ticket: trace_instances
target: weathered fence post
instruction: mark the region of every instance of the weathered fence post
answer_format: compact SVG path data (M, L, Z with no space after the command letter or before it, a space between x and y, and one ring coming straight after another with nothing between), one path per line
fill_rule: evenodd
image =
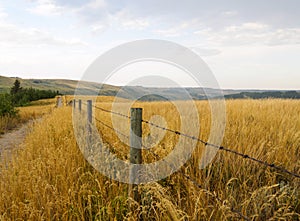
M82 106L82 102L81 99L79 99L78 104L79 112L81 113Z
M92 121L92 100L87 100L87 127L88 137L91 136L92 128L91 129Z
M131 108L130 133L130 163L133 164L141 164L142 162L142 108ZM138 171L137 167L131 166L130 171L130 179L129 194L136 202L140 203L140 195L138 191L138 185L133 183L139 183L140 171Z
M73 99L73 107L75 111L76 105L76 99Z

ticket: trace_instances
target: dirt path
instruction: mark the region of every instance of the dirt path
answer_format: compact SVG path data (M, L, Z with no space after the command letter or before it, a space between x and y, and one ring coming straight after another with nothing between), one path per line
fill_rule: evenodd
M10 157L13 150L22 146L22 144L26 136L30 131L29 129L31 124L32 125L34 121L30 121L13 130L3 135L1 135L0 140L0 161L2 161L4 156Z
M37 118L39 119L32 120L5 134L0 136L0 161L1 161L6 157L10 158L13 151L18 148L22 147L22 143L24 142L26 135L31 132L30 131L31 125L38 121L39 121L43 118ZM60 96L57 101L57 107L61 107L63 106L62 99Z

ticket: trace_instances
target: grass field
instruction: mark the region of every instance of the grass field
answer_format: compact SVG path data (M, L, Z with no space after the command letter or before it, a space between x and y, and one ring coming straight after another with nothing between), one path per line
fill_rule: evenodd
M54 108L56 99L52 99L47 99L36 101L31 103L30 106L22 107L17 108L19 114L15 117L7 116L0 117L0 134L6 133L10 130L15 128L19 125L24 123L32 119L35 119L47 113L51 113L49 112Z
M2 166L0 170L0 220L136 220L139 213L147 220L242 220L233 210L239 211L252 220L300 220L300 180L229 153L219 151L212 164L201 171L198 167L204 145L199 144L189 161L181 168L181 172L188 175L203 187L199 188L192 182L184 178L181 173L176 173L158 182L140 185L140 189L143 199L140 207L128 198L128 185L111 180L100 174L86 162L77 145L73 132L71 107L53 109L52 115L46 115L40 123L36 124L31 133L26 139L24 149L19 150L8 168ZM300 100L227 100L226 104L227 122L223 145L230 148L268 162L277 164L299 174L300 170ZM158 102L142 102L134 105L144 108L144 118L149 119L155 114L163 117L169 128L180 129L179 116L173 104ZM128 160L128 149L113 132L97 123L98 129L108 146L123 160ZM167 132L153 149L155 153L162 157L170 153L178 140L178 136ZM210 110L207 101L200 101L196 103L200 114L201 128L201 139L207 139L210 127ZM96 111L96 117L111 125L109 114ZM128 133L128 121L118 120L117 128ZM111 108L111 97L96 104L107 109ZM152 162L156 159L147 152L143 151L144 162ZM150 128L144 124L143 137L150 137ZM160 132L152 130L153 135L160 136ZM127 206L131 201L131 209Z

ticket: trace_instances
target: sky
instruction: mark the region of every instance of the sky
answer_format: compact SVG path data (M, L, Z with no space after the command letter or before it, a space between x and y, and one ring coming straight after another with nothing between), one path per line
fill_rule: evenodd
M48 78L81 79L84 72L96 58L112 48L127 42L143 39L159 39L171 41L191 49L203 59L212 71L221 88L262 89L300 89L300 0L226 0L196 0L192 1L166 0L75 0L71 1L59 0L0 0L0 75L27 78ZM108 83L119 85L125 84L126 74L119 74L118 77L112 78ZM175 74L184 86L196 86L183 75ZM171 77L172 66L168 72L166 67L161 68ZM135 68L126 68L131 71Z

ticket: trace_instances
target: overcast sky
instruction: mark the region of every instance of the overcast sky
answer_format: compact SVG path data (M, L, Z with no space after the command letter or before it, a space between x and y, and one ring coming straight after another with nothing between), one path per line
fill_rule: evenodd
M162 0L75 0L71 1L59 0L18 0L12 1L0 0L0 75L28 78L57 78L80 79L87 67L102 53L122 43L142 39L162 39L172 41L190 48L200 55L211 69L222 88L298 89L300 88L300 0L218 0L196 0L192 1ZM115 84L122 84L122 77L109 82ZM182 82L187 86L195 86L186 81L183 77Z

